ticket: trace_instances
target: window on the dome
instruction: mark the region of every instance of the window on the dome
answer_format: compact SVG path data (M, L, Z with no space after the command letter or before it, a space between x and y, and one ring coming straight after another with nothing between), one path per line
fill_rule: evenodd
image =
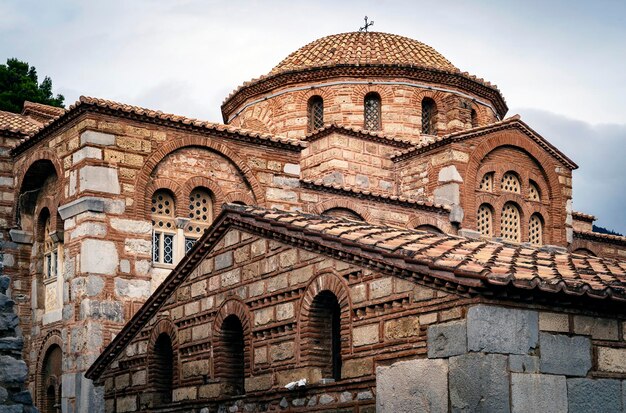
M478 123L478 116L476 110L472 109L471 114L471 122L472 128L475 128L479 126Z
M374 92L366 94L364 101L364 129L376 131L381 129L381 100L380 95Z
M322 97L318 96L314 96L309 99L308 104L308 128L309 132L311 132L321 128L324 126L324 114L323 101Z
M437 108L436 104L434 100L430 98L424 98L421 105L422 121L422 134L431 135L436 135L436 122Z

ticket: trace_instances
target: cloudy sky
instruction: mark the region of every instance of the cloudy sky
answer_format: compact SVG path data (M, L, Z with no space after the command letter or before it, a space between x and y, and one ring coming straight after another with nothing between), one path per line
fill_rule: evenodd
M567 1L387 1L205 0L118 0L96 1L74 0L0 0L0 61L13 56L37 66L38 74L52 77L55 92L64 94L69 105L81 95L100 97L213 121L221 121L220 103L237 85L264 74L292 51L322 36L359 29L366 14L375 22L373 29L415 38L434 47L459 68L498 84L510 108L508 115L519 113L524 120L581 166L574 174L574 209L599 216L598 224L626 234L626 99L622 96L626 90L626 4L623 0Z

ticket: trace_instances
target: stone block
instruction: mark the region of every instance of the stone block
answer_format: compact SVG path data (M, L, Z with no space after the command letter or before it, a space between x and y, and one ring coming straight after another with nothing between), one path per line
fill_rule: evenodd
M591 343L588 337L576 336L570 337L566 335L562 335L546 333L540 333L540 349L541 353L540 366L541 373L561 374L569 376L585 376L592 366L591 355Z
M567 386L569 410L570 413L585 413L608 412L615 412L624 411L622 407L622 400L621 384L619 380L601 379L572 378L567 380Z
M110 241L91 239L86 239L81 244L80 268L83 273L93 273L111 275L116 273L118 261L118 253L114 242Z
M533 374L511 373L511 389L512 413L562 412L568 412L567 391L566 380L564 376L537 374Z
M375 323L377 324L372 324L353 328L353 344L355 347L374 344L379 342L379 324Z
M389 320L384 323L384 334L385 340L389 340L400 339L419 335L419 321L418 316L405 316L398 319Z
M513 309L495 306L478 305L470 308L467 315L467 324L468 346L469 351L516 354L526 354L532 349L536 348L538 343L538 315L536 311Z
M122 232L136 234L150 234L152 230L152 224L148 221L134 220L117 218L113 217L110 221L111 226L116 230Z
M81 146L87 144L93 144L107 146L115 144L115 135L99 132L87 130L80 134L80 140Z
M561 332L565 333L569 332L569 315L560 313L540 312L539 315L539 329L542 331L546 331Z
M261 391L270 389L273 385L273 374L265 374L267 375L262 375L250 377L246 377L245 380L244 385L246 392L250 392Z
M79 192L90 191L101 192L115 194L120 194L120 185L119 183L117 169L99 166L94 166L89 165L82 167L79 171Z
M116 411L121 413L126 412L132 412L137 411L137 396L133 395L128 396L121 396L116 398Z
M438 178L439 183L450 183L448 182L462 183L463 180L457 169L455 165L450 165L443 168L439 171Z
M80 304L80 320L104 320L116 322L124 322L124 310L123 303L118 301L100 301L85 299Z
M18 360L13 357L5 355L0 355L0 382L12 385L22 385L26 380L28 371L26 364L23 360Z
M597 346L597 359L598 370L619 373L626 373L626 348L613 348L601 346Z
M376 371L376 390L377 395L376 402L378 412L410 413L418 412L448 413L448 360L421 359L394 363L387 367L378 367Z
M372 281L369 286L370 295L370 299L375 299L387 296L392 294L392 279L393 278L389 277L384 278Z
M619 340L618 328L618 324L617 320L596 317L580 316L574 316L573 322L574 326L574 334L589 335L594 339L603 340Z
M279 344L270 346L269 350L271 361L280 361L290 359L294 357L294 342L284 342Z
M25 231L17 229L10 229L9 232L10 237L12 241L18 244L32 244L33 242L33 233L28 231Z
M465 320L439 324L428 326L428 358L437 358L448 357L463 354L467 352L467 325Z
M223 253L216 256L215 259L215 271L220 270L228 267L232 265L233 263L233 255L232 251L228 251Z
M286 303L283 303L276 306L276 312L277 320L280 321L292 318L294 317L294 304L290 302Z
M76 164L80 162L85 159L102 159L102 150L98 148L86 146L72 154L72 164Z
M285 163L283 169L284 172L288 174L294 175L298 175L299 177L300 171L300 166L299 164Z
M104 212L105 208L105 204L104 199L97 197L83 197L64 205L59 207L58 211L62 219L66 220L84 212Z
M266 324L275 321L274 312L274 307L267 307L254 311L254 325L257 326Z
M449 358L449 388L451 412L509 412L509 375L507 371L507 356L498 354L471 353Z
M197 398L197 387L193 386L188 387L184 387L174 388L172 396L172 401L194 400Z
M361 377L366 375L370 375L374 373L374 362L372 357L368 357L366 358L359 358L355 359L347 360L342 363L342 368L341 377L344 379L350 378Z
M523 355L509 355L509 368L512 372L525 373L539 373L539 366L540 362L539 357L535 356Z
M182 377L185 379L192 377L201 377L209 374L210 367L209 366L209 359L201 359L188 362L182 364Z
M140 298L147 299L150 295L150 281L145 280L131 279L126 279L118 277L115 280L115 292L116 296L120 297L133 298Z
M130 238L124 240L124 252L127 254L149 256L151 256L152 252L152 241L148 239L142 239Z
M433 192L434 198L434 202L439 204L448 205L459 204L460 198L459 183L449 183L440 186L436 188Z

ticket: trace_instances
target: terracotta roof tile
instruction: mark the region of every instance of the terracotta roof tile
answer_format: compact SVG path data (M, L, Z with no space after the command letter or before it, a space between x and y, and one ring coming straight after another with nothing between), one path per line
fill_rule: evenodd
M25 135L29 135L35 132L40 128L40 124L22 115L4 111L0 111L0 130L3 130L11 132Z
M370 140L385 144L403 148L410 148L416 145L416 143L410 140L397 138L385 135L379 131L371 131L360 128L340 125L333 123L326 125L323 127L307 134L302 140L310 142L334 132L343 132L358 136L364 139Z
M594 215L582 213L582 212L573 211L572 214L573 218L576 219L586 221L595 221L596 219L596 217Z
M626 245L626 236L608 234L591 231L574 231L574 238L590 239L602 242L608 243L612 243L620 245Z

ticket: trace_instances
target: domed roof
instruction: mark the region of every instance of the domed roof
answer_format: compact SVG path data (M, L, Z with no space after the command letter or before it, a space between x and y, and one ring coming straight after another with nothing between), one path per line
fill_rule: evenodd
M378 32L350 32L341 34L331 35L314 41L295 51L273 68L269 75L290 71L319 67L345 64L350 65L394 65L426 67L451 71L459 71L454 65L433 48L421 42L402 36Z

